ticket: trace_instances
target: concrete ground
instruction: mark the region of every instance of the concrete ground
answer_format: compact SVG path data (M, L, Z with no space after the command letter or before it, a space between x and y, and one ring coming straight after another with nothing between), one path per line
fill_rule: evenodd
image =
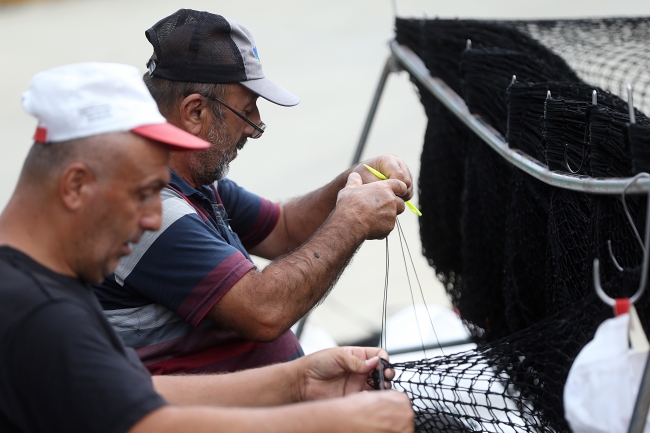
M24 157L30 145L35 123L21 108L21 95L36 72L59 65L88 61L106 61L132 64L143 70L152 50L143 33L158 20L180 8L192 8L219 13L242 23L252 31L267 75L302 98L301 104L293 108L282 108L261 100L260 109L268 128L262 140L251 141L232 166L230 177L249 189L274 200L286 200L324 184L346 168L350 162L381 70L388 54L386 43L393 35L394 3L389 0L339 0L317 1L291 0L206 1L194 0L78 0L17 3L4 3L0 0L0 56L2 67L0 87L0 181L5 187L0 194L0 208L5 205L15 184ZM314 317L339 343L364 338L380 328L385 270L384 242L371 240L362 247L327 300L315 310ZM615 2L604 0L484 1L445 2L438 0L396 0L398 16L482 18L539 18L650 15L650 3L646 0L627 0ZM405 73L390 76L364 155L369 156L389 152L403 156L416 176L419 171L419 156L426 120L417 96ZM449 305L441 286L421 254L417 217L407 211L400 218L428 304ZM396 232L390 236L391 266L389 288L389 314L412 303Z

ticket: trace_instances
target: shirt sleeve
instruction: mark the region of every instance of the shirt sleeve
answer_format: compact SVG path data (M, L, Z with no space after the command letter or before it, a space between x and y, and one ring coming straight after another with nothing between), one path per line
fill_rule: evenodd
M223 202L224 207L230 219L230 223L234 232L238 234L245 248L250 250L261 242L270 234L277 224L281 210L280 205L256 195L237 185L233 180L223 179L217 182L217 190Z
M183 198L171 196L163 201L163 221L161 230L157 232L146 232L136 246L132 254L122 259L115 273L116 280L141 294L155 303L162 305L177 314L194 327L198 326L209 311L243 276L255 266L242 252L227 242L221 233L210 224L206 223Z
M5 402L8 406L7 413L13 422L21 431L40 432L125 432L150 412L166 404L163 398L155 392L150 376L141 365L136 365L122 347L116 347L97 318L91 318L90 313L73 303L65 302L55 302L47 304L29 316L20 327L20 335L14 338L6 349L7 371L11 371L10 382L15 397Z

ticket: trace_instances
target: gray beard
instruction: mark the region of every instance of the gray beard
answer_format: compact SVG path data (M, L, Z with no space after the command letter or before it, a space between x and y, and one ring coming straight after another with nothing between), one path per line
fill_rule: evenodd
M196 159L192 165L192 170L197 181L202 185L209 185L227 176L229 169L230 162L235 158L237 151L242 149L247 142L247 138L241 139L236 145L236 149L226 152L220 149L230 149L232 142L225 132L222 122L214 122L209 131L206 138L212 145L212 147L203 151L196 155Z

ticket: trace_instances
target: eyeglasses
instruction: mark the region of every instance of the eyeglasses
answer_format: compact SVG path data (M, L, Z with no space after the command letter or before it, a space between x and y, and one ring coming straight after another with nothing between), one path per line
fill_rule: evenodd
M249 138L255 139L259 138L264 132L267 126L262 122L258 125L254 123L245 116L227 104L223 101L211 95L205 94L200 94L207 98L212 99L222 104L240 118L246 122L253 127L255 131Z

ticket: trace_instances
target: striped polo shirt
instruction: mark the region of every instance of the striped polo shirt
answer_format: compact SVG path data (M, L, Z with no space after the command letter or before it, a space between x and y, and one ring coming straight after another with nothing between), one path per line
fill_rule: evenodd
M194 188L172 170L170 183L162 192L162 228L155 232L146 232L134 247L132 254L121 259L115 273L94 289L109 320L126 345L132 347L152 374L193 373L211 373L233 371L287 361L302 356L303 352L296 337L290 330L271 343L260 343L247 340L233 332L221 329L205 316L239 279L255 267L246 250L260 243L273 230L280 216L280 206L249 192L228 179L222 179L213 185Z

